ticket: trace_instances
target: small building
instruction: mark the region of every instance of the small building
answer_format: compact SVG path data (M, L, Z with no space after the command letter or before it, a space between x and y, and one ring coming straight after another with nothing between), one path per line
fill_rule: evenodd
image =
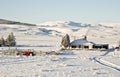
M109 45L107 44L96 44L92 42L88 41L85 39L79 39L72 41L70 44L70 49L90 49L88 50L97 49L104 50L109 48Z
M70 45L70 49L93 49L95 44L92 42L88 41L85 39L78 39L73 41L72 41Z
M102 50L107 49L109 48L109 44L96 44L92 47L95 49L104 49Z

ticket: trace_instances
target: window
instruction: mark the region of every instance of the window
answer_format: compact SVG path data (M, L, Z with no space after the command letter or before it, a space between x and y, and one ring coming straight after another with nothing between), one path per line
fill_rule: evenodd
M78 46L73 45L70 47L75 48Z
M84 46L84 48L89 48L89 46Z

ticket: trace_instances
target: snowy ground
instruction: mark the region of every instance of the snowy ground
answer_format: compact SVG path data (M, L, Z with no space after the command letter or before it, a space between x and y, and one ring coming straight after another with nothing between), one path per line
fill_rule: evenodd
M21 77L19 76L28 77L74 77L74 76L78 77L82 76L83 77L119 77L120 73L120 67L118 62L120 62L120 56L116 58L112 54L112 56L105 56L105 58L106 58L110 58L111 60L112 61L106 60L104 58L98 59L100 58L95 56L98 56L105 52L93 51L86 51L82 50L82 51L78 50L74 51L64 51L67 53L64 55L38 55L33 57L31 56L28 57L24 56L18 57L20 56L1 56L0 59L0 75L4 77L4 76L11 77L17 77L15 76ZM112 62L115 58L117 59L116 60L115 62ZM94 60L94 57L96 57L96 58L98 61ZM115 66L109 64L114 63ZM101 61L101 59L105 60L103 61ZM99 61L102 62L102 63L97 62ZM105 66L108 65L110 66ZM117 68L119 69L114 69ZM105 64L107 65L104 65Z
M67 22L51 23L47 22L47 23L40 24L39 26L35 27L30 26L8 25L0 25L0 35L6 38L8 34L12 31L15 34L17 42L17 46L10 49L13 49L33 49L37 51L56 51L64 53L63 55L47 55L43 54L39 55L26 57L27 56L16 56L4 55L0 55L0 77L119 77L120 75L120 51L117 51L112 48L113 47L117 45L117 40L119 39L120 35L120 27L119 25L111 26L106 26L100 25L91 27L88 36L88 40L92 41L96 43L106 43L110 44L110 49L102 52L101 51L93 50L88 51L86 50L68 50L60 51L60 44L62 36L62 35L67 34L65 33L71 34L71 40L73 40L75 35L77 39L78 38L81 38L86 32L89 28L91 26L87 25L89 24L79 25L80 23ZM1 47L0 49L1 51L7 49L9 49L8 47Z

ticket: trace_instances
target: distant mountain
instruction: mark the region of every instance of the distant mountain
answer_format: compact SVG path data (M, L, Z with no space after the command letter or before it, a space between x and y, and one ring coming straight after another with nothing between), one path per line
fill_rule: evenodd
M53 21L51 22L47 22L39 24L37 25L42 26L55 27L91 27L91 24L86 24L85 22L85 24L77 22L71 21Z
M0 19L0 24L12 24L23 25L32 26L36 26L36 24L23 23L21 22L14 21L2 19Z

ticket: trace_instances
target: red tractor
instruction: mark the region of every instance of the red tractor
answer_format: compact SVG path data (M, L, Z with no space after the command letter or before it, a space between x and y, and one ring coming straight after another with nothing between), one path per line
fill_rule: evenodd
M22 51L17 52L16 56L17 55L21 55L30 56L30 55L34 56L35 55L33 51L29 50L26 50Z

